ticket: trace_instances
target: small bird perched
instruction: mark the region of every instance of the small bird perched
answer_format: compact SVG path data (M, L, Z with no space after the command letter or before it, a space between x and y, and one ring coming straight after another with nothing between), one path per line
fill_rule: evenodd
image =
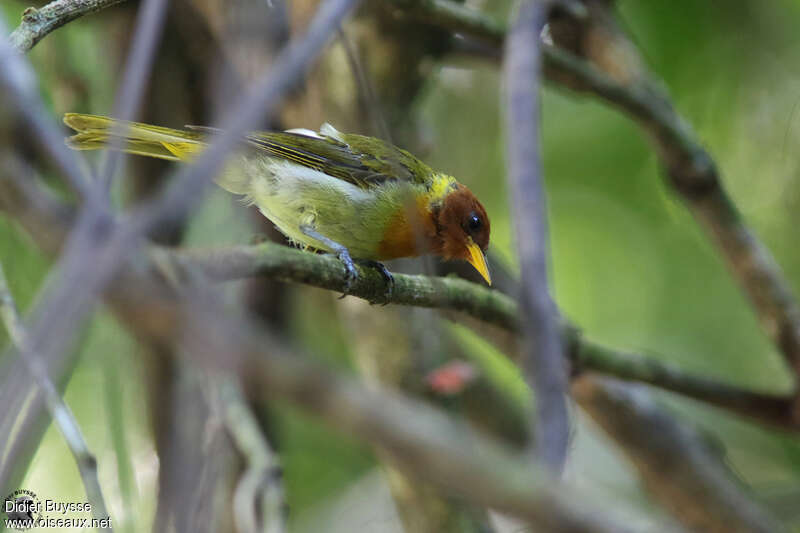
M445 258L466 260L491 284L484 253L489 244L490 224L485 209L470 190L450 176L433 170L408 152L376 138L340 132L325 123L318 133L304 128L281 132L257 132L244 136L243 148L230 161L216 181L225 190L243 196L295 243L336 254L345 265L349 284L356 276L352 258L364 260L378 268L390 283L393 277L378 261L431 253ZM67 139L68 146L80 150L98 149L110 144L110 136L120 132L125 136L119 145L124 152L175 161L189 161L207 146L209 137L220 132L211 128L188 126L189 130L177 130L137 123L119 123L108 117L69 113L64 116L64 123L79 133Z

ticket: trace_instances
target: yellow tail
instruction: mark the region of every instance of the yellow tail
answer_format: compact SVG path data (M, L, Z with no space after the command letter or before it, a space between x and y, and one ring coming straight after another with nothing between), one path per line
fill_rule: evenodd
M120 149L128 153L176 161L187 161L205 148L204 135L200 133L166 128L139 123L119 121L103 116L73 113L66 113L63 122L78 133L66 139L67 146L77 150L94 150L109 145L111 136L119 136L125 139Z

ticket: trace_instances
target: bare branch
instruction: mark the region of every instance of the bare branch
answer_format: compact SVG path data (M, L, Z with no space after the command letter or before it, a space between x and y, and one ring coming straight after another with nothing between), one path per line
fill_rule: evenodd
M246 462L246 470L239 481L234 494L234 511L233 515L238 531L245 533L281 533L286 531L285 517L286 513L286 505L282 483L282 470L277 458L249 406L236 378L229 376L212 376L212 386L216 391L226 428Z
M108 194L113 181L117 165L124 159L125 155L119 150L124 143L126 126L123 122L133 120L139 108L151 68L156 47L162 32L167 6L167 0L145 0L141 5L136 21L133 39L124 74L120 83L113 115L121 121L113 126L107 151L99 173L104 193Z
M37 137L43 151L58 165L70 187L85 201L93 198L89 181L78 165L78 157L64 145L63 136L48 114L39 95L36 79L32 69L22 55L4 39L0 39L0 87L3 91L5 105L13 104L13 110L21 115L24 123ZM6 34L5 24L0 18L0 34Z
M547 272L548 258L548 233L539 154L539 113L540 35L548 10L545 2L525 1L521 5L506 46L505 70L507 101L507 134L510 195L513 208L521 273L520 309L523 319L523 351L522 363L527 381L535 393L537 413L536 452L554 472L560 472L566 460L569 432L569 422L566 401L567 379L555 305L550 298Z
M587 339L579 338L570 351L575 373L579 374L583 371L599 373L625 380L645 383L749 417L753 420L787 429L800 429L793 415L793 396L754 392L710 378L688 374L673 365L663 363L651 357L646 357L636 354L630 354L598 344Z
M673 187L684 199L694 215L712 237L725 258L731 271L751 301L763 328L782 353L797 375L800 375L800 310L780 269L768 251L745 223L732 201L724 190L715 165L711 157L696 140L691 128L675 112L668 100L653 83L645 82L626 87L621 86L597 69L563 52L552 56L558 69L568 68L577 90L589 90L624 110L640 122L655 143Z
M689 528L695 531L726 533L775 533L786 530L745 492L726 466L718 451L713 450L708 441L685 425L681 424L653 401L647 390L612 380L585 377L577 381L573 387L576 399L593 418L621 447L639 471L641 478L651 494Z
M46 369L38 354L29 349L26 334L1 264L0 265L0 312L12 342L20 352L21 358L43 394L46 406L52 418L62 435L76 462L94 517L99 520L104 520L109 526L103 529L111 530L109 516L97 475L97 461L90 451L75 417L69 408L63 401L55 386L48 376Z
M713 159L700 144L690 126L678 115L658 82L643 75L625 83L578 56L553 46L544 46L543 51L545 73L550 80L575 91L591 93L623 111L636 120L649 135L674 188L683 198L694 215L710 235L725 258L732 273L749 298L764 329L796 374L800 377L800 310L788 283L773 257L746 224L723 187ZM475 10L454 7L451 0L419 1L415 12L422 10L433 15L429 21L478 38L500 47L506 34L501 25ZM800 419L800 395L795 415Z
M451 30L456 33L463 33L478 39L489 46L501 47L506 36L506 29L503 24L478 10L468 7L461 3L451 0L390 0L390 3L394 4L401 9L400 13L413 18L422 23L443 27Z
M89 14L119 3L124 0L56 0L39 9L32 7L27 8L23 13L21 24L13 32L10 37L10 42L13 48L23 53L28 51L43 38L52 31L84 15Z

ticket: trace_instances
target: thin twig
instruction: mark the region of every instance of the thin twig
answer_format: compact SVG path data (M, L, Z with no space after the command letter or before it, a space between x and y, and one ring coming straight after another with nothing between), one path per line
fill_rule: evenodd
M55 386L48 376L46 369L38 354L28 348L27 336L1 264L0 265L0 313L13 343L19 351L27 368L44 395L46 406L63 437L75 460L83 482L88 500L92 507L93 516L108 526L101 529L111 530L111 524L97 474L97 461L89 449L77 421L68 406L64 403Z
M793 415L793 403L791 395L781 395L755 392L710 378L689 374L674 365L664 363L654 358L625 352L605 346L584 338L573 339L568 337L573 343L570 352L573 365L573 373L592 372L615 377L619 379L644 383L749 417L750 419L785 429L800 429Z
M124 0L58 0L48 4L41 8L28 7L23 13L21 24L13 32L10 37L10 42L13 47L23 53L28 51L43 38L52 31L84 15L98 11L121 2Z
M633 463L651 494L691 530L718 533L776 533L786 530L779 522L754 501L726 466L720 452L709 445L709 441L686 425L682 424L656 403L646 389L606 378L587 378L577 381L573 388L577 400L592 417L620 446Z
M212 387L216 389L225 425L237 448L246 461L246 470L240 479L234 493L234 517L239 533L281 533L286 531L285 517L286 511L282 481L282 470L275 453L266 438L254 414L248 405L237 379L230 376L218 376L214 375Z
M364 69L356 44L352 42L346 30L342 27L339 32L339 40L345 52L350 70L358 88L358 96L365 113L369 118L376 136L391 143L393 139L382 110L380 102L375 92L374 84Z
M523 319L523 350L522 363L526 379L536 395L537 423L535 432L537 453L554 472L561 472L566 460L569 435L569 422L566 401L567 382L564 357L555 306L550 297L547 272L548 258L548 233L539 152L539 106L538 93L540 74L540 31L544 24L548 8L544 2L529 0L521 4L506 46L504 67L506 83L509 187L514 215L521 274L520 309Z
M133 120L138 110L149 76L156 48L162 32L168 0L146 0L140 4L134 31L133 41L119 89L113 115L119 122L114 124L110 136L110 142L99 174L104 194L109 194L117 167L126 155L119 149L124 146L127 127L124 122Z
M13 111L19 113L29 129L36 137L42 149L58 166L63 173L68 185L85 201L92 199L91 183L80 168L77 156L64 145L62 133L49 116L40 97L35 75L33 70L19 51L0 37L0 84L6 105L13 104ZM0 17L0 35L4 35L6 31L5 24Z
M229 114L229 118L223 125L223 132L197 157L196 161L177 174L163 194L137 212L132 224L139 234L145 234L156 226L178 220L201 198L229 155L238 147L244 134L269 118L292 87L296 85L352 10L356 7L360 0L325 0L319 7L305 34L292 40L281 52L268 72L263 75L242 100Z

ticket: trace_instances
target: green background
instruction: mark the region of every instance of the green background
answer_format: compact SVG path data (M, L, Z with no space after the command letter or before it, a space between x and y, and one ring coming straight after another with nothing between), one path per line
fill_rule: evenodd
M594 340L678 364L686 370L764 391L786 392L792 380L780 356L763 335L752 312L715 249L662 178L656 157L637 126L618 112L587 98L546 87L543 93L542 144L552 250L553 291L560 308ZM720 168L724 185L750 226L774 254L796 294L800 294L800 253L794 231L800 222L800 112L800 3L788 1L622 1L618 2L622 25L632 34L652 70L662 78L680 113L691 123ZM65 394L100 464L100 479L115 519L139 532L150 529L158 464L148 426L143 379L136 343L103 311L91 323L79 348L80 362ZM505 144L499 69L485 62L460 58L437 66L414 112L419 114L430 148L426 161L469 185L484 203L492 219L492 250L514 265L504 166ZM762 428L697 404L661 394L680 416L706 430L724 446L728 462L761 501L800 528L800 442L791 436ZM376 464L370 449L283 405L277 418L286 451L283 459L295 530L308 530L324 499L338 496ZM103 52L103 40L108 37L102 18L89 16L54 32L29 54L40 77L42 92L56 119L66 111L110 113L119 70ZM609 441L576 412L572 457L566 476L579 480L599 502L610 502L614 511L648 523L662 519L637 486L635 474ZM319 309L320 291L299 290L290 309L292 331L312 351L341 368L351 368L347 337L336 327L317 327L338 310L336 302ZM29 309L50 265L15 222L0 217L0 256L21 309ZM83 501L84 495L76 467L59 434L50 427L23 486L55 499ZM193 217L187 241L191 244L248 243L252 233L239 205L223 192L215 191ZM135 471L136 496L123 498L116 462L121 451ZM17 21L25 4L5 1L1 6L9 25ZM463 330L458 336L471 351L492 352L485 344ZM490 359L518 389L519 376L493 352ZM113 428L122 432L127 451L112 445ZM490 3L488 10L504 15L506 3ZM317 124L292 124L316 129Z

